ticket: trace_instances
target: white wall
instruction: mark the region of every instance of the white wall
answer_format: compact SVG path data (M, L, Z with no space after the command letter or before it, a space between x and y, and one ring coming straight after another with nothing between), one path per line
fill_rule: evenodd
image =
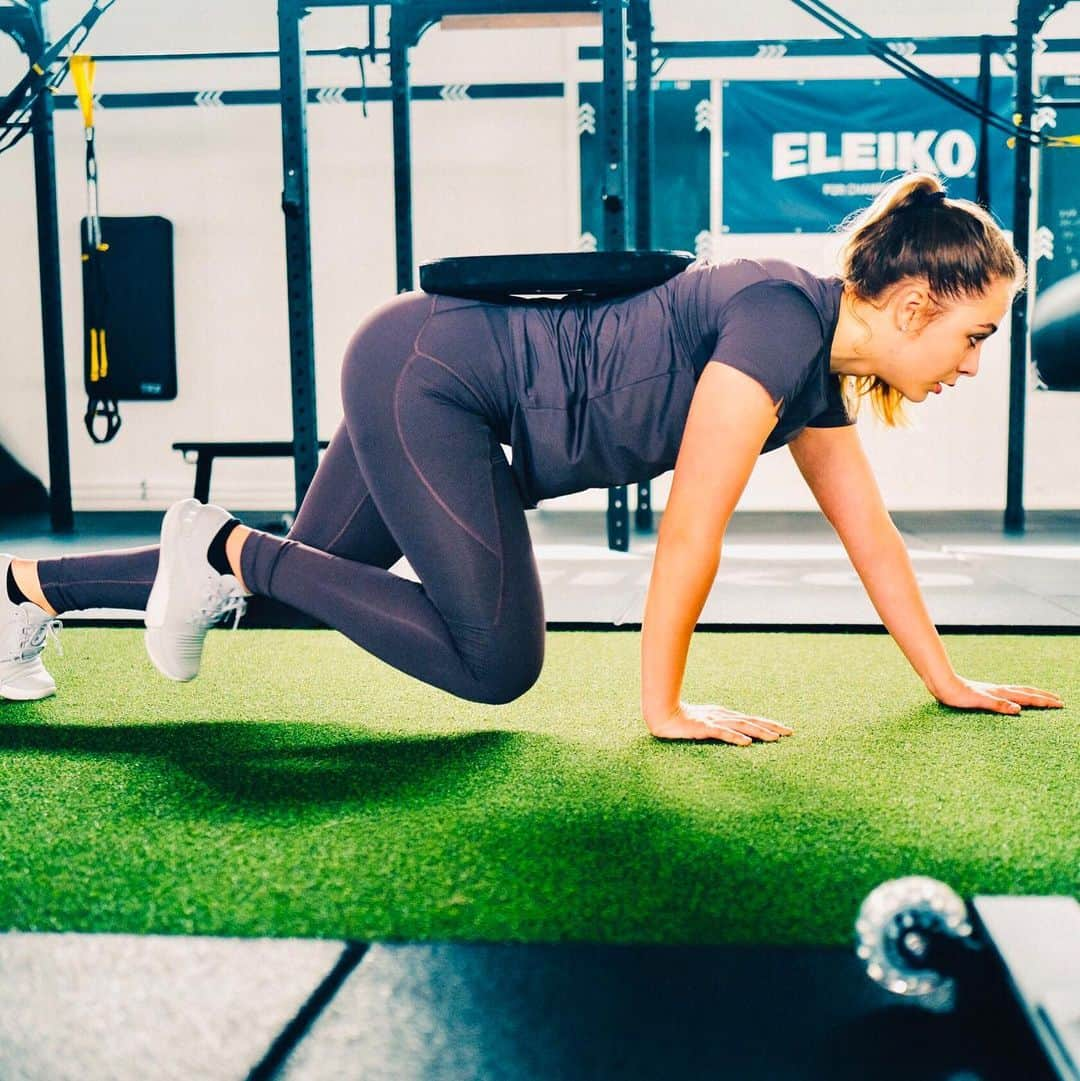
M290 414L279 115L273 107L100 111L96 114L103 214L163 213L175 225L179 396L174 403L120 403L124 426L112 444L94 446L84 431L78 221L85 210L82 124L77 110L55 114L73 500L76 510L162 508L191 491L194 470L168 448L179 439L288 439ZM415 261L449 254L573 250L579 233L574 82L599 79L599 64L577 61L578 45L598 42L598 32L552 30L451 32L435 28L413 52L413 83L566 82L565 99L416 103L413 112ZM390 104L370 103L366 120L359 105L309 107L318 430L327 439L342 418L337 378L343 347L362 315L395 292ZM1005 328L984 347L981 377L911 409L919 428L887 432L866 415L859 426L892 509L1004 506L1009 349ZM0 203L9 258L0 261L3 333L0 343L0 443L49 484L30 139L0 158ZM276 48L275 0L174 4L160 0L119 0L94 31L91 51L98 54ZM1077 396L1029 392L1025 501L1030 508L1080 506L1080 401ZM702 0L653 0L657 40L830 35L786 0L742 6ZM277 87L276 61L99 64L96 93ZM925 2L888 12L866 3L847 3L844 12L871 32L898 37L1009 31L1014 5L993 0L979 26L953 6ZM212 499L237 510L290 507L293 500L290 461L221 461L215 464ZM785 449L763 457L739 505L756 510L815 506ZM769 253L829 274L834 240L821 236L723 236L717 239L720 257ZM799 61L668 62L663 78L813 78L820 66ZM308 49L366 42L366 12L360 9L317 10L303 22ZM333 58L308 61L309 86L360 85L356 63ZM52 0L48 7L54 37L82 14L85 0ZM22 58L9 40L0 38L0 88L12 85L22 72ZM937 74L975 74L975 61L924 56L922 63ZM837 65L837 75L883 77L888 71L870 57ZM606 491L594 490L545 503L547 507L605 507ZM1080 36L1080 5L1073 5L1051 25L1052 36ZM1076 71L1076 57L1043 57L1040 71ZM654 506L663 507L671 475L653 481ZM368 85L387 85L387 70L369 68Z

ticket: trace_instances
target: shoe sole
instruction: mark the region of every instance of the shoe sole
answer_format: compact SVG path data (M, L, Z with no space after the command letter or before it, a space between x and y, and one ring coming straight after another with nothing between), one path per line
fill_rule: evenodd
M144 635L144 642L149 658L154 666L162 675L171 680L177 682L188 682L195 678L198 672L191 676L180 676L172 674L164 663L154 651L153 640L151 629L148 628Z
M34 701L43 699L56 694L56 688L43 692L27 692L21 691L16 688L0 685L0 699L5 699L15 701Z

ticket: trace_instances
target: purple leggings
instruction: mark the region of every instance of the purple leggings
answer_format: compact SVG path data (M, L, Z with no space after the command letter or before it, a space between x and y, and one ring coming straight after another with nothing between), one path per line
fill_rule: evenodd
M327 448L289 534L283 538L255 530L242 547L241 571L248 588L312 615L395 668L464 699L493 704L509 702L525 693L537 680L543 663L545 626L541 588L521 497L500 443L508 443L511 394L507 380L511 353L504 307L414 292L400 295L369 314L349 342L340 376L345 417ZM157 546L38 561L43 594L58 612L95 607L145 609L158 564ZM404 555L422 585L388 571Z

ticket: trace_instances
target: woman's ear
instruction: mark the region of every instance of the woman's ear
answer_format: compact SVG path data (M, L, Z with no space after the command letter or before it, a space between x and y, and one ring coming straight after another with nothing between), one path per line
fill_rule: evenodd
M937 313L939 306L931 295L927 284L922 282L908 283L901 288L897 295L897 305L895 321L898 328L904 333L921 331L934 317Z
M894 322L897 328L902 332L906 333L918 326L917 319L920 308L924 302L921 290L916 286L907 285L901 288L896 295Z

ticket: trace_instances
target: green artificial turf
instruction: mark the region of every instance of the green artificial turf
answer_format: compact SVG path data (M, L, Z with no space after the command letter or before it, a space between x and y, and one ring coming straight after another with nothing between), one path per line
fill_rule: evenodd
M646 732L638 712L638 633L549 632L544 672L529 694L503 707L468 703L403 675L333 631L213 630L207 641L200 678L186 685L164 681L146 660L140 630L66 628L63 654L45 653L60 693L38 703L0 703L0 929L453 940L846 944L861 898L885 878L918 873L942 878L961 893L1078 894L1080 881L1080 636L949 636L945 641L956 669L969 678L1035 685L1060 693L1067 707L1008 716L950 710L935 703L888 635L698 633L692 644L682 698L753 711L789 724L797 733L779 743L747 746L658 742Z

